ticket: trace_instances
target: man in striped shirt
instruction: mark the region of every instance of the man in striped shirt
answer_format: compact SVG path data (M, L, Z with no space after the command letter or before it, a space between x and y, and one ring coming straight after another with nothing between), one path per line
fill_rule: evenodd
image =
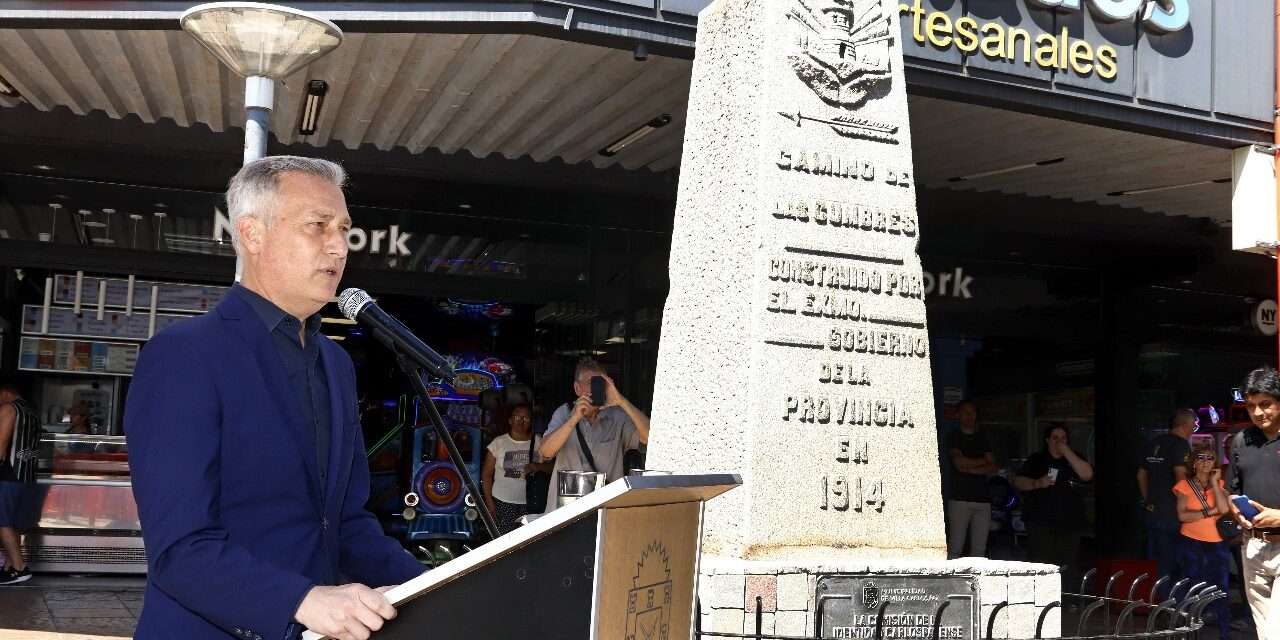
M0 384L0 546L4 553L4 566L0 570L0 585L16 584L30 579L31 574L22 555L18 530L31 525L31 498L36 468L36 453L39 437L39 422L35 413L21 397L16 387L10 384Z

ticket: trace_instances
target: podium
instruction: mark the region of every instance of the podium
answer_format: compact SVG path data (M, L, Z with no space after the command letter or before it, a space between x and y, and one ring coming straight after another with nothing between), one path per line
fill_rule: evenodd
M549 640L647 640L689 638L692 630L704 502L741 484L737 474L635 476L623 478L387 592L399 615L372 636L377 640L442 640L526 638ZM303 638L313 640L321 637L308 632Z

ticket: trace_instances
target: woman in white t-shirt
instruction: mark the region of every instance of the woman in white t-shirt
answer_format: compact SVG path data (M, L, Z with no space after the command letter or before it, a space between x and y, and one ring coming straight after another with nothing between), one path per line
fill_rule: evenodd
M516 405L510 409L507 422L508 432L495 438L487 448L482 471L484 497L488 507L495 516L500 534L508 533L519 526L519 519L526 514L526 473L534 471L550 472L551 463L542 463L536 452L540 438L532 435L530 408L526 405ZM530 460L531 450L535 461ZM535 440L530 447L531 436Z

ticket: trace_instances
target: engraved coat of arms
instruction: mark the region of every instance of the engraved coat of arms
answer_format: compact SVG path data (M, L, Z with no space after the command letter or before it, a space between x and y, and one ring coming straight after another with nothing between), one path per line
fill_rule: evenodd
M867 581L862 588L862 603L865 609L875 609L881 602L881 594L879 589L874 582Z
M626 640L669 640L670 622L672 603L672 581L668 555L662 542L654 541L648 545L642 553L633 576L633 587L628 594L627 603Z
M885 10L883 0L796 0L787 14L791 31L791 41L786 60L799 79L836 113L822 115L779 112L800 126L806 120L827 124L841 136L866 138L886 142L895 142L897 127L854 115L853 111L869 100L887 95L892 79L890 47L893 40L891 17Z
M788 59L797 76L830 105L848 108L861 104L878 84L891 78L889 47L892 40L890 16L885 13L883 0L797 0L788 15L796 26L793 47Z

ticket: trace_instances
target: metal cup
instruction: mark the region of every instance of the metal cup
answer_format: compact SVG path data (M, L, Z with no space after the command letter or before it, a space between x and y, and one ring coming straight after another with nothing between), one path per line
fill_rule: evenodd
M596 472L560 470L557 475L558 491L557 506L561 507L605 485L606 481L605 474Z

